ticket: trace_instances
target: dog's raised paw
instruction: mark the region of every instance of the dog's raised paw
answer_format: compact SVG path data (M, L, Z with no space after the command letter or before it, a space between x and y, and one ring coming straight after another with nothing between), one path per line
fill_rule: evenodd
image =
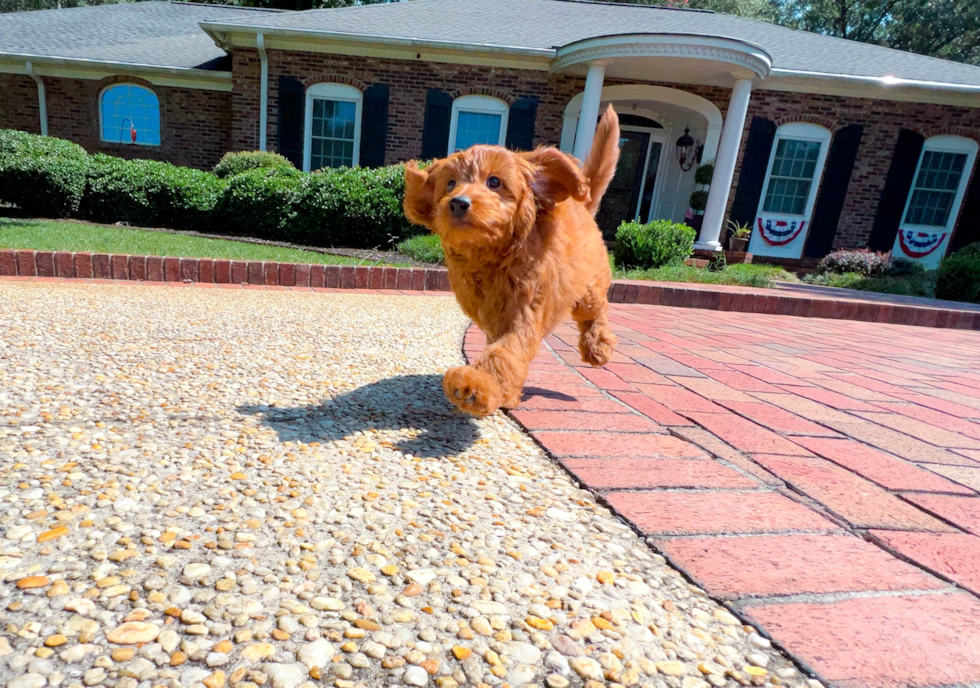
M594 328L582 333L579 344L580 353L583 361L594 367L601 367L607 364L611 359L618 341L609 330Z
M501 406L503 394L501 387L497 380L487 373L471 366L458 366L448 370L443 379L443 389L448 400L463 411L475 416L484 416L492 414Z

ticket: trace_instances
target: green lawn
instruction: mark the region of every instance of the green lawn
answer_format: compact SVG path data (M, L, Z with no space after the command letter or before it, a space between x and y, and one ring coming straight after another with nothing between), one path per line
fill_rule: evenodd
M668 282L689 282L711 284L734 285L766 288L771 287L774 280L794 282L799 281L796 276L777 266L768 265L732 264L718 270L700 269L684 265L657 268L646 270L624 270L613 267L614 277L620 279L644 280Z
M280 247L229 240L203 238L179 233L148 231L126 227L102 225L71 221L59 221L35 219L16 219L0 217L0 248L27 249L46 251L62 251L207 258L215 258L303 263L354 265L360 264L373 265L377 263L354 258ZM407 266L409 263L395 263L396 266Z

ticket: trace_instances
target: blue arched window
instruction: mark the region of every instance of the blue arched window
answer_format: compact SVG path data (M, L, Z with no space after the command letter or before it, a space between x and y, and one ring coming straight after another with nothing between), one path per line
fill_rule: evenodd
M100 104L101 139L108 142L135 145L160 146L160 109L158 97L151 90L138 85L125 83L112 85L101 91Z

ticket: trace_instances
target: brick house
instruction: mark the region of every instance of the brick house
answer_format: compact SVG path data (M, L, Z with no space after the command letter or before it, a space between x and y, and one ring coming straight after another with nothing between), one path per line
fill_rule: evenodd
M612 102L623 127L621 166L599 213L600 226L610 234L623 219L687 219L698 165L714 163L697 246L710 250L721 248L727 219L753 227L750 252L779 261L813 260L836 248L872 247L935 265L948 251L980 239L980 175L974 174L980 131L980 68L709 12L567 0L416 0L401 3L299 12L280 12L181 3L148 2L0 15L0 125L68 138L92 150L208 168L227 150L277 150L305 170L338 165L378 166L414 158L433 158L482 141L523 149L551 143L581 158L589 148L599 109Z

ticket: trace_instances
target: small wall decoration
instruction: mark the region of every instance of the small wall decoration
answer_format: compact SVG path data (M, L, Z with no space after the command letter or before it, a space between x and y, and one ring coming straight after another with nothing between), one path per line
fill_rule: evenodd
M897 258L902 257L922 263L928 269L935 269L946 253L949 233L945 231L932 232L915 229L901 228L897 234L895 244L892 250L892 255Z
M792 258L798 258L802 253L807 233L808 221L797 216L783 216L765 213L760 213L756 219L756 225L752 234L749 248L749 252L758 255Z

